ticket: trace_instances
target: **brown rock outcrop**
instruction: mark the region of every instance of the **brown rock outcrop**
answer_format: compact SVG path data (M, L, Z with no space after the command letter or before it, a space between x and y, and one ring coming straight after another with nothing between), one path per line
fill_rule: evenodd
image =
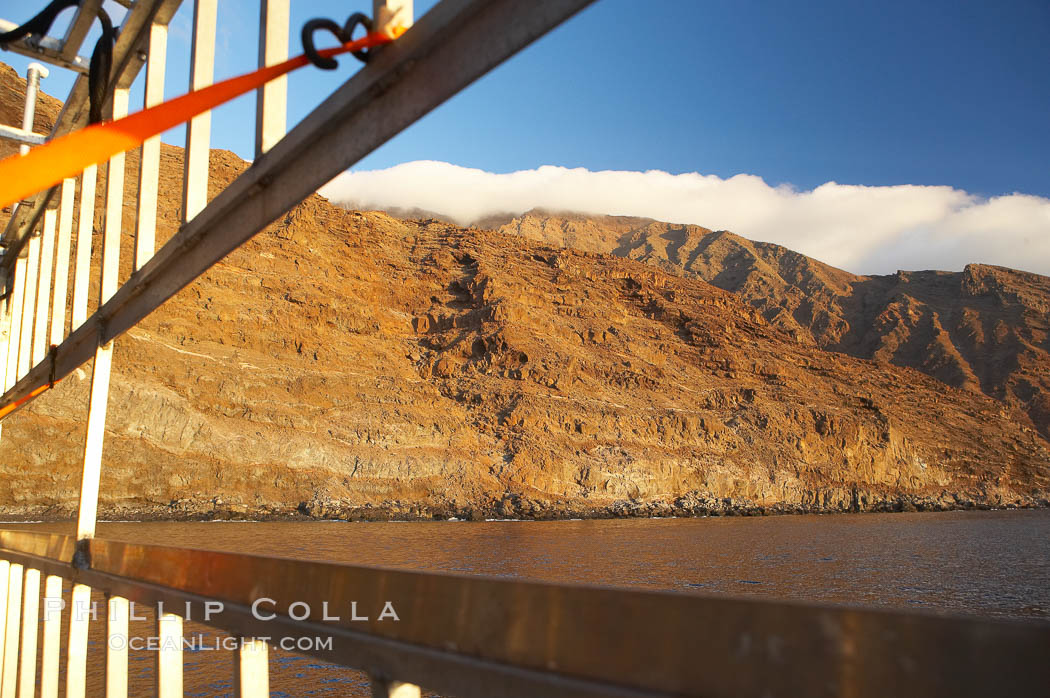
M469 230L432 220L402 221L381 213L347 212L315 195L238 250L116 342L100 505L104 516L529 517L891 509L1045 504L1050 490L1049 445L1019 408L978 392L955 389L918 371L823 350L814 341L798 341L762 309L702 280L613 255L551 247L514 234ZM66 516L75 507L83 445L90 365L5 421L0 446L0 510L7 516ZM162 164L160 238L175 234L181 185L181 150L165 146ZM122 278L130 274L136 157L129 157ZM246 167L228 152L212 151L212 194Z

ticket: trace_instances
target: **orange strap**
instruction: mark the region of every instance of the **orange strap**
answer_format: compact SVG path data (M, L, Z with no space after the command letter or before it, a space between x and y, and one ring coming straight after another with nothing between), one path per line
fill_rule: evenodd
M15 155L0 161L0 206L6 207L77 175L89 166L136 147L146 140L236 97L262 86L267 82L308 64L307 56L301 55L284 62L220 82L117 120L89 126L35 148L23 156ZM333 48L317 51L320 56L328 57L390 43L392 39L380 33L371 33L361 39Z
M19 408L24 404L51 388L58 382L57 379L54 383L42 385L36 388L27 395L14 402L7 405L0 409L0 419L2 419Z

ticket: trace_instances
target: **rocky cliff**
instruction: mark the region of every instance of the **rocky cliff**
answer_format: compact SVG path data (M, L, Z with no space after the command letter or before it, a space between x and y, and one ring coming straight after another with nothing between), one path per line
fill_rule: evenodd
M1026 425L1036 428L1044 438L1050 438L1050 277L1004 268L970 263L963 272L903 271L887 276L857 276L777 245L752 241L729 232L622 217L592 217L534 211L519 217L489 223L493 228L548 244L573 247L642 261L675 275L701 279L732 293L760 312L765 320L788 333L796 341L874 361L915 368L954 387L991 396L1027 413Z
M101 492L102 516L531 517L608 514L627 515L1045 505L1050 491L1050 445L1018 403L955 387L914 369L826 350L810 329L800 333L747 295L724 290L694 275L594 248L572 249L519 234L347 211L315 195L226 259L116 342ZM91 364L4 422L0 451L0 510L5 516L62 517L73 513L79 482ZM181 149L163 148L160 239L175 234L181 188ZM137 158L128 157L121 278L130 274ZM228 152L211 152L212 194L247 166ZM57 104L42 104L43 119L53 118ZM97 256L102 222L95 219Z

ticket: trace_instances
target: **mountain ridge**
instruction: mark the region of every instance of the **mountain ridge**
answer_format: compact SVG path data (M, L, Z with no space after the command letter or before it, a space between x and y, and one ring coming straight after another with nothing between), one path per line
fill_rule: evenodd
M532 211L495 226L496 230L559 246L571 246L641 261L674 274L699 278L738 295L762 312L766 319L798 339L830 351L918 369L954 387L981 392L1024 409L1031 423L1046 438L1050 432L1050 277L991 265L969 264L962 272L900 271L893 275L857 276L775 244L752 241L727 231L714 231L698 226L669 224L646 219Z

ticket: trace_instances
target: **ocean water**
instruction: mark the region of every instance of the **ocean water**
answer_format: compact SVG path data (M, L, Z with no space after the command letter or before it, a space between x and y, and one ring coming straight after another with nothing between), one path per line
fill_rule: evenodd
M98 536L130 541L389 567L675 591L688 594L741 595L875 607L916 608L982 616L1050 620L1050 510L890 514L527 522L507 521L477 522L101 523ZM271 653L271 687L284 695L368 695L367 678L357 672L275 649ZM186 653L186 695L232 695L232 662L228 652ZM153 680L152 652L131 651L132 694L148 694ZM91 660L101 674L104 643L101 621L93 634ZM10 528L71 532L71 524L6 525ZM221 633L187 623L187 632ZM148 635L148 623L138 629Z

